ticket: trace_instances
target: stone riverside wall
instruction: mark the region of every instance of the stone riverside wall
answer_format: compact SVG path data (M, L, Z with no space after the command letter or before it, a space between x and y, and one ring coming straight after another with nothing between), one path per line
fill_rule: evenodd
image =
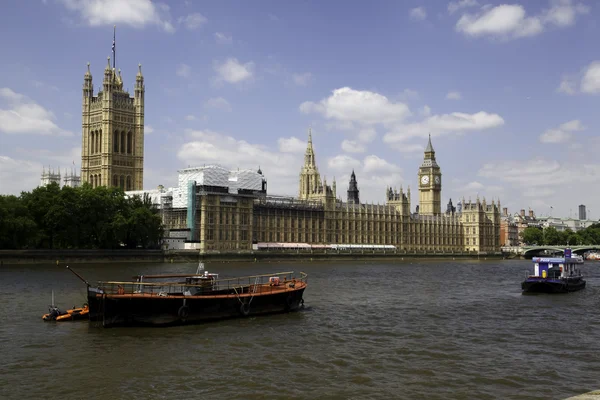
M166 262L170 263L189 262L231 261L250 262L265 260L349 260L392 260L399 261L419 258L462 259L496 259L503 258L501 254L448 253L403 253L363 251L329 252L319 251L310 252L286 251L222 252L217 252L201 254L196 250L143 250L0 250L0 265L17 264L64 264L91 263L123 263L132 262L157 263Z

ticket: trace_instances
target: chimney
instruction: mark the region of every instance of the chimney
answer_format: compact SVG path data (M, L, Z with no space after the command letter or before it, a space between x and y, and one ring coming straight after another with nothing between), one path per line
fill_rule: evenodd
M520 215L523 217L525 217L525 210L523 209L520 210Z
M529 217L533 219L534 217L535 219L534 215L534 211L531 209L529 209Z
M503 209L503 214L504 216L508 216L508 209L509 208L505 207Z

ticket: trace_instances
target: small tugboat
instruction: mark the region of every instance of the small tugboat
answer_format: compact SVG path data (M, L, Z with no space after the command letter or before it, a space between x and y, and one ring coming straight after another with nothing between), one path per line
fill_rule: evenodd
M304 306L303 294L307 286L307 275L301 272L297 275L293 272L284 272L272 274L219 279L218 274L211 274L204 270L204 266L201 262L195 274L181 274L137 276L130 282L111 281L99 282L94 288L78 274L72 270L88 287L89 320L100 322L103 327L144 325L161 326L191 324L214 320L296 311Z
M564 252L564 258L534 257L532 260L534 264L534 274L528 276L526 280L522 282L522 290L523 294L530 293L566 293L581 290L585 288L586 282L583 278L580 271L576 266L584 263L583 257L572 254L571 249L567 248Z

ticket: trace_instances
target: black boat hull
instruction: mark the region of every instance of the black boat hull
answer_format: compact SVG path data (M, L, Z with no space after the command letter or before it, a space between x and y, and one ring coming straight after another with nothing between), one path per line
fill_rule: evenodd
M559 280L555 279L529 279L521 283L523 293L566 293L578 291L584 289L586 285L586 281L582 279L563 279Z
M94 288L88 289L89 316L91 321L96 321L104 327L121 326L161 326L193 324L215 320L294 311L300 309L303 304L303 293L306 287L302 287L295 290L256 295L234 296L154 296L148 297L131 295L108 295L96 292Z

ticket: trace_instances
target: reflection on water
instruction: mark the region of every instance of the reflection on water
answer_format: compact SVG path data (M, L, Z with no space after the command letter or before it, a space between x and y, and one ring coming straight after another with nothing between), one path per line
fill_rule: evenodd
M582 268L589 286L583 291L565 295L522 296L519 288L531 261L408 261L396 263L368 262L337 263L289 262L260 264L208 263L206 269L223 277L294 270L309 273L309 285L304 296L307 305L303 312L169 328L94 328L85 322L44 323L40 316L46 312L53 289L57 305L65 308L85 302L85 286L62 266L4 266L0 271L0 315L4 316L0 329L0 399L48 398L81 399L149 398L258 399L268 398L325 399L560 399L600 387L600 347L597 334L600 263L586 263ZM166 272L192 272L196 264L124 264L74 266L88 281L130 279L133 275Z

